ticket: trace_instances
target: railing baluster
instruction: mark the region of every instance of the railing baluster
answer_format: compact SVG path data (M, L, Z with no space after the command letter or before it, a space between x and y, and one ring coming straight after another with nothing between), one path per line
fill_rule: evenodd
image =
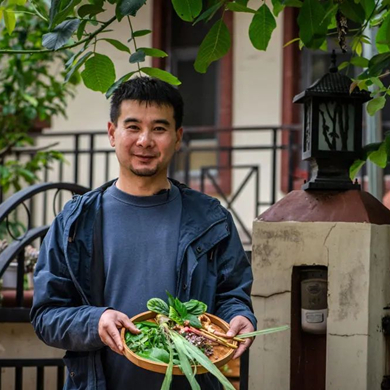
M89 158L89 186L92 190L93 186L93 172L94 154L94 146L95 142L94 141L95 139L94 134L92 134L90 135Z
M42 216L43 222L42 220L42 225L45 225L47 222L47 192L45 191L43 195L43 211ZM45 168L44 173L44 182L48 182L48 170L49 169Z
M64 385L64 368L63 366L59 366L57 370L57 390L62 390Z
M16 303L17 307L23 307L24 296L24 262L25 258L24 253L24 249L18 254L17 261L18 265L17 268L17 284L16 299Z
M15 370L15 390L22 390L23 384L23 367L16 367Z
M272 129L273 133L273 138L272 165L272 184L271 182L272 192L271 202L273 205L276 201L276 179L277 173L276 175L277 155L277 130L278 129L274 128Z
M109 179L109 172L110 164L109 166L110 162L109 155L110 154L109 152L105 152L105 181L106 183Z
M74 140L74 159L75 157L74 166L74 183L78 183L78 174L79 156L79 149L80 135L78 134L76 134Z
M43 390L44 388L44 367L37 367L37 377L36 386L36 390Z

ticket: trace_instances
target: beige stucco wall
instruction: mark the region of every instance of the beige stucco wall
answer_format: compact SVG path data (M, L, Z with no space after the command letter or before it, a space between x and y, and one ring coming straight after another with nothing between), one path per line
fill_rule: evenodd
M255 221L253 238L254 242L252 260L255 280L252 292L255 310L260 329L279 325L290 324L292 267L303 265L323 265L328 267L328 306L326 378L326 390L369 390L379 388L382 378L385 373L385 340L381 330L381 319L386 314L383 309L390 301L390 291L388 285L390 274L390 255L388 245L390 234L390 226L350 223L271 223ZM251 350L250 367L250 388L266 390L288 390L290 379L290 332L285 332L256 338Z

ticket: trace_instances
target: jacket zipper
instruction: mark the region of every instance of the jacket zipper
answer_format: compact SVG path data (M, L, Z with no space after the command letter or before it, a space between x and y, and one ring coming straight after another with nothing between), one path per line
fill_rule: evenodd
M203 235L206 233L215 226L220 223L227 219L225 217L217 221L212 224L206 229L205 230L190 241L187 244L184 249L182 258L180 259L179 268L179 274L177 286L176 291L176 295L178 296L180 289L180 284L179 286L180 281L180 277L182 272L182 266L184 258L185 255L189 246ZM189 289L190 287L191 286L186 287ZM216 242L214 246L217 244Z

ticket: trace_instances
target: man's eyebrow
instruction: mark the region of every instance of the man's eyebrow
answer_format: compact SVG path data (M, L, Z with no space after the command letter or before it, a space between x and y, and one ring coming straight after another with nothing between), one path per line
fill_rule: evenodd
M170 125L170 122L168 120L164 119L157 119L153 121L153 123L158 124L164 124L168 126Z
M140 120L136 118L129 117L123 120L125 121L122 122L126 123L133 122L139 123L141 122Z

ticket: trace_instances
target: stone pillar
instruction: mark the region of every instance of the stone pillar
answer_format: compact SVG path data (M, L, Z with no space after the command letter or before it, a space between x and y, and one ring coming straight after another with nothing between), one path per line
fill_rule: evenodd
M314 195L300 191L295 191L254 221L252 262L255 279L252 294L259 329L291 323L292 315L300 315L291 311L292 305L292 277L294 267L311 266L326 266L328 270L328 312L326 336L326 372L323 387L327 390L379 390L386 366L385 339L382 332L381 319L387 313L383 310L390 302L390 211L368 194L357 191L322 195L318 193ZM249 375L250 389L273 390L291 390L311 388L306 379L315 378L316 372L307 372L301 387L291 386L291 359L296 358L292 344L294 333L286 332L257 337L250 352L250 370Z

